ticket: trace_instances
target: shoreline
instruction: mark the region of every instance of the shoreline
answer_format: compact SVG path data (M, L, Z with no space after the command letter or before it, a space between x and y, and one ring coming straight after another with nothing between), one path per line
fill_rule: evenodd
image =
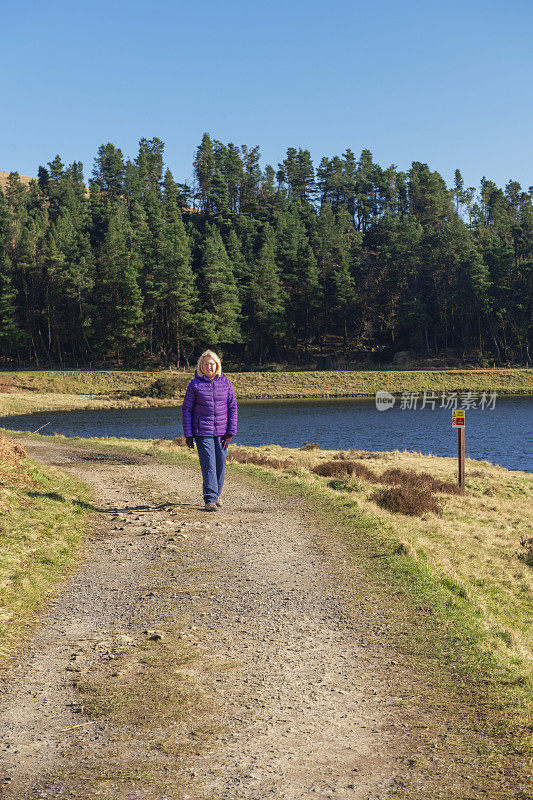
M180 407L183 400L183 395L171 398L158 398L154 397L140 398L134 397L130 400L126 400L80 395L69 395L53 394L53 400L36 403L31 402L35 395L29 393L16 396L14 406L20 400L20 408L14 410L2 408L2 400L0 394L0 419L12 416L25 415L56 411L75 411L147 408L165 408ZM251 405L265 403L279 404L286 403L295 403L319 401L330 402L355 401L368 402L374 400L375 394L309 394L305 395L287 395L247 397L237 396L238 404ZM501 392L497 392L497 398L525 398L533 396L533 391L519 392L515 391ZM401 393L397 393L394 397L399 398ZM59 403L55 402L55 398L59 398ZM490 390L486 390L488 395Z
M91 411L120 409L165 408L180 407L183 397L163 398L148 397L125 400L82 395L70 395L54 394L50 397L37 397L32 393L21 393L14 396L9 404L2 405L2 395L0 395L0 420L4 418L50 412ZM332 402L355 401L368 402L374 400L375 394L315 394L291 395L247 397L237 396L238 404L251 405L265 403L274 404L295 403L304 403L316 401ZM515 398L533 396L533 391L519 392L515 391L503 392L499 391L496 397Z
M378 390L385 390L396 396L406 393L433 393L437 395L452 392L495 393L499 396L522 396L533 395L533 369L528 368L508 369L453 370L335 371L281 372L249 372L229 373L239 402L278 402L312 400L372 399ZM180 404L192 372L79 371L49 371L0 372L0 417L58 410L62 411L159 407L170 407ZM154 384L165 381L164 395Z

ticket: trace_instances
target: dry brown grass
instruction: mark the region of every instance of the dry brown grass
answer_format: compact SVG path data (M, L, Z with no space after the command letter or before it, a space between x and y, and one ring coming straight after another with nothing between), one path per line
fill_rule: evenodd
M6 511L9 504L9 498L12 492L20 490L24 488L30 483L31 479L29 474L23 462L27 456L27 451L22 445L17 442L5 437L0 437L0 510Z
M287 459L281 459L270 455L266 455L256 452L232 448L228 454L228 460L231 461L244 464L254 464L259 466L263 466L278 470L289 469L294 467L294 462Z
M390 460L390 454L386 452L376 452L351 449L347 451L340 451L334 454L332 458L339 460L351 460L355 459L378 460Z
M318 476L325 477L354 476L368 481L374 483L378 481L377 475L368 467L355 461L334 459L334 460L323 462L312 468L312 472Z
M396 486L386 489L381 489L373 493L371 497L380 507L394 513L399 513L411 516L422 516L428 512L438 515L442 515L442 508L439 504L430 490L426 487L420 488L410 485Z
M27 449L17 441L2 436L0 439L0 463L10 463L16 466L20 465L21 460L27 456Z
M12 173L4 171L0 171L0 189L4 192L8 185L9 181L9 177ZM18 175L19 181L26 187L28 187L31 181L36 179L29 176Z
M526 564L531 567L533 567L533 537L522 537L520 544L523 549L519 554L519 558Z
M158 438L153 441L154 446L171 449L175 447L186 447L186 441L184 437L176 437L171 440Z

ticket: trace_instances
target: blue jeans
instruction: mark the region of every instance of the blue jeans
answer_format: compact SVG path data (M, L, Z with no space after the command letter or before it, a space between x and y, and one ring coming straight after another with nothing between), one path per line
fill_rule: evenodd
M195 438L203 479L203 495L205 503L216 503L216 502L222 491L224 481L227 451L222 449L222 436L197 436Z

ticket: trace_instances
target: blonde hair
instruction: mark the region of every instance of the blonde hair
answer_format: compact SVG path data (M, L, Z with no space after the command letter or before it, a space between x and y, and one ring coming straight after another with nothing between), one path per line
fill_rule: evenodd
M216 362L217 366L215 373L215 376L220 376L222 372L222 368L221 361L218 355L213 351L208 349L203 352L199 358L197 363L196 370L199 376L204 376L204 373L202 369L202 362L205 357L210 357Z

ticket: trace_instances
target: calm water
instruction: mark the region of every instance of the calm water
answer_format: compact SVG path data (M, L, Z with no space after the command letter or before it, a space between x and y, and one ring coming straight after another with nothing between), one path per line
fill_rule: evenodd
M258 445L275 443L290 447L300 447L305 441L318 442L324 449L411 450L443 456L457 456L457 432L451 428L451 411L439 408L432 409L403 410L397 406L384 412L377 411L373 400L327 400L252 402L239 404L239 432L234 441L240 444ZM0 418L0 426L15 430L33 431L47 423L41 434L58 433L69 436L91 437L172 438L182 434L180 407L172 408L114 409L94 411L50 412ZM533 472L533 396L497 398L495 410L467 410L466 445L467 458L485 459L509 468Z

